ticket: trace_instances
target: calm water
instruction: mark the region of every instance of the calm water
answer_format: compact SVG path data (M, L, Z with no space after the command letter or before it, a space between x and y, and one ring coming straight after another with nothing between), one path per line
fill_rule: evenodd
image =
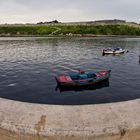
M140 98L140 67L139 63L140 47L140 38L0 38L0 97L10 99L27 102L39 103L48 104L70 104L74 105L83 104L92 104L103 103L116 102L136 99ZM109 80L109 83L106 83L100 86L87 89L82 89L76 91L72 89L67 91L63 90L61 93L58 87L54 77L58 75L58 74L75 72L79 69L99 71L100 70L112 69L112 74ZM121 47L125 49L129 50L129 52L122 55L115 55L117 56L110 55L106 56L102 56L102 48L110 48Z

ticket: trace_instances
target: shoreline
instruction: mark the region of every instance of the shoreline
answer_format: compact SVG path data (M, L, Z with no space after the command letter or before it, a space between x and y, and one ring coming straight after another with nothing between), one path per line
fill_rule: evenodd
M124 35L101 35L89 34L91 35L87 34L82 35L76 34L72 35L9 35L11 36L7 35L0 35L1 39L3 37L55 37L53 38L57 37L68 38L73 37L71 38L76 37L89 37L93 38L100 37L111 37L126 38L140 38L140 36L136 36Z

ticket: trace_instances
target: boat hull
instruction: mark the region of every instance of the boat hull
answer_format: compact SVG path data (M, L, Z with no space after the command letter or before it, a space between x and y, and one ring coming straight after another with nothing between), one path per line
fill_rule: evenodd
M109 87L109 79L110 78L106 79L100 82L100 84L98 83L96 83L88 85L78 86L72 86L68 85L70 86L61 85L57 84L56 88L56 92L58 89L60 92L71 91L81 91L90 90L94 90L106 87Z
M119 54L127 52L127 51L121 48L116 48L114 49L103 49L103 54Z
M103 51L103 54L118 54L125 53L125 50L121 50L123 51Z

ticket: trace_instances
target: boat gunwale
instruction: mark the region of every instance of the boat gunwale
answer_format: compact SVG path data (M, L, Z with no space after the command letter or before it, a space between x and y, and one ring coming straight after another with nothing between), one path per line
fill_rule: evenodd
M108 70L106 71L100 71L96 73L103 72L107 72L106 75L105 75L101 77L96 79L96 81L85 83L77 83L76 84L75 80L73 80L70 82L59 82L58 77L60 76L56 77L55 78L57 82L60 86L86 86L95 84L103 81L109 79L111 71L112 70ZM77 80L77 82L79 81L80 82L80 81L83 82L83 78L82 81L81 80ZM84 79L84 81L88 81L90 79L86 80L88 79ZM95 78L91 78L91 80L93 79Z

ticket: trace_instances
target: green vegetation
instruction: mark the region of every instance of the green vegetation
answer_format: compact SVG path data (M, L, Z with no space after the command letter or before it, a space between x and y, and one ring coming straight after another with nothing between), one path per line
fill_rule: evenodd
M89 34L104 35L138 35L139 37L140 33L140 29L139 27L135 27L126 25L106 25L102 26L104 25L90 26L84 26L81 25L77 26L59 26L59 28L63 29L58 33L68 34L66 33L79 34Z
M46 35L51 34L54 30L55 32L55 29L49 26L0 26L0 34L3 35L9 34L10 35Z
M138 27L127 25L64 25L58 24L60 25L55 24L57 25L42 25L24 26L9 26L11 25L3 26L1 24L0 29L0 35L3 36L9 35L10 36L15 35L19 36L26 35L49 35L55 33L55 35L59 35L74 34L87 34L104 35L121 35L140 36L140 28ZM59 31L56 31L57 30Z

